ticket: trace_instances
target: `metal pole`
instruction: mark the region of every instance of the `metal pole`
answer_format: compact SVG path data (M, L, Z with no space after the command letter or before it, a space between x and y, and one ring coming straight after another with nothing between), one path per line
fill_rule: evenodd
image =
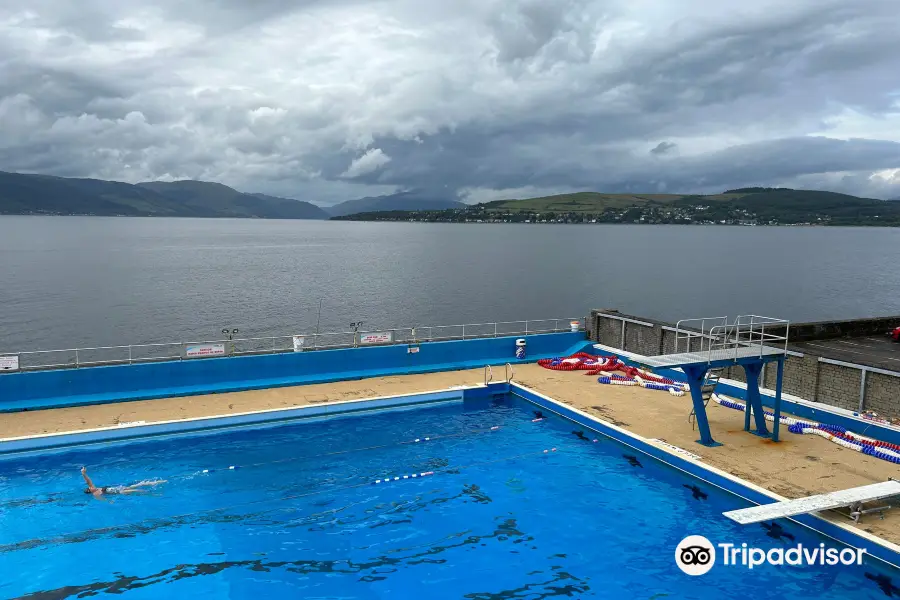
M865 406L865 398L866 384L867 370L862 368L861 373L861 377L859 397L858 412L863 413Z
M772 439L775 443L779 441L779 429L781 413L781 406L784 364L784 360L783 358L777 361L777 372L774 416Z
M322 303L322 299L319 300L317 317L316 332L317 337L320 331L320 322Z
M129 352L129 364L132 364L132 347L130 344L128 348Z
M495 321L494 326L494 336L495 338L498 337L498 325Z
M462 338L464 341L466 337L465 330L465 325L462 325Z
M621 338L620 349L625 350L625 339L626 323L623 319L621 322Z
M77 369L79 366L79 358L78 349L75 349L75 363Z

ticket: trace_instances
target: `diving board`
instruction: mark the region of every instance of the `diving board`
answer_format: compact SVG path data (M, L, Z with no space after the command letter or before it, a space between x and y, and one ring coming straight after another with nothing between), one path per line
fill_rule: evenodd
M740 524L750 524L793 516L845 507L849 507L859 515L865 512L860 510L862 504L900 495L900 481L888 480L888 481L849 489L748 508L724 512L724 516ZM874 510L885 510L885 506Z

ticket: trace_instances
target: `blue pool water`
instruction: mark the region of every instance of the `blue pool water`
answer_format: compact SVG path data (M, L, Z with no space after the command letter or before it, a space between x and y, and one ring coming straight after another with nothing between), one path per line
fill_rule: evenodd
M466 598L476 600L526 598L790 598L843 599L886 598L876 579L898 585L900 577L872 559L862 566L745 568L717 566L705 576L683 575L674 562L675 545L690 533L769 549L795 543L772 538L758 525L741 527L721 517L722 511L747 505L743 501L608 439L586 433L599 442L581 441L570 432L584 429L558 416L532 423L533 405L508 395L501 399L473 400L288 423L275 426L93 446L0 461L0 598L80 598L113 593L131 598ZM161 477L170 480L151 495L119 497L104 503L85 495L78 469L86 464L97 485L114 485ZM805 545L834 544L797 525L783 521L784 531ZM426 478L372 485L377 478L435 471ZM694 484L707 496L695 498Z

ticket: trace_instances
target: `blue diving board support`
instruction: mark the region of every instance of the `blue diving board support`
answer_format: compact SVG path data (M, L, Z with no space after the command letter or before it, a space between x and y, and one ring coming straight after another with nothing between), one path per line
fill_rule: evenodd
M703 396L702 387L707 370L738 365L743 367L746 373L747 393L747 407L745 411L744 430L763 437L769 437L759 391L759 378L763 365L770 362L777 362L778 367L774 411L775 418L771 438L776 443L779 439L779 425L781 409L783 367L786 356L785 349L758 345L752 346L739 346L696 352L688 352L640 358L635 361L652 368L679 368L685 373L690 389L697 425L701 436L697 443L709 447L721 446L713 438L711 434ZM757 429L751 431L751 412Z

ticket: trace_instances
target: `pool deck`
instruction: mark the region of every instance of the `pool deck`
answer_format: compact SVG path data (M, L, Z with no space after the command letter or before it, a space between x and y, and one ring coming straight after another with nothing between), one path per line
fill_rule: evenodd
M687 419L691 408L690 396L674 397L667 393L634 387L603 385L581 372L556 372L532 364L515 366L515 382L645 438L658 438L700 456L703 462L790 499L880 482L900 475L897 465L845 449L820 437L783 433L783 442L777 443L743 432L744 413L710 403L708 413L713 437L725 445L710 449L694 443L698 436ZM134 421L157 422L424 392L481 384L485 380L481 369L386 377L271 389L4 414L0 424L0 439L110 427ZM860 529L895 543L900 543L900 510L887 512L884 521L876 515L866 515L858 527L844 517L830 513L828 518Z

